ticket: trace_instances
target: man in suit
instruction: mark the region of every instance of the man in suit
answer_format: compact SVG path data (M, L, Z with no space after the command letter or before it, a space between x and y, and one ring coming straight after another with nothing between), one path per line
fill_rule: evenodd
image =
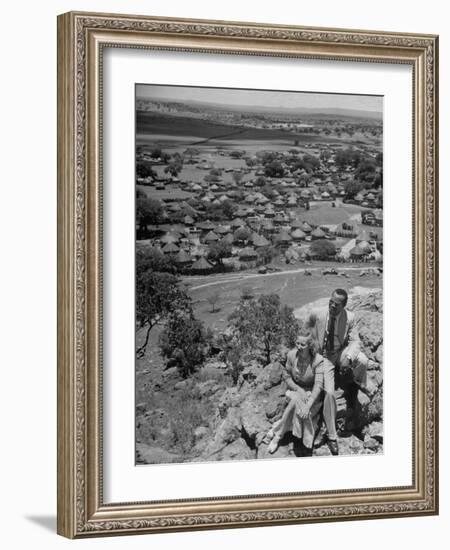
M347 292L343 289L337 289L331 295L328 310L325 314L317 316L316 326L317 330L317 336L322 355L335 365L338 383L340 378L356 383L361 389L365 391L367 380L367 370L368 358L361 350L361 343L355 321L354 313L346 309L348 298Z
M368 357L359 349L361 344L353 313L345 308L349 297L344 289L337 289L332 293L329 303L328 310L322 314L312 315L309 321L310 325L315 325L316 331L316 336L319 346L319 352L335 366L334 377L327 376L324 383L326 389L324 399L324 413L327 412L328 421L325 425L328 433L328 445L332 454L338 454L338 449L335 426L330 429L330 422L336 418L335 379L337 387L343 388L346 395L351 398L352 388L366 389Z

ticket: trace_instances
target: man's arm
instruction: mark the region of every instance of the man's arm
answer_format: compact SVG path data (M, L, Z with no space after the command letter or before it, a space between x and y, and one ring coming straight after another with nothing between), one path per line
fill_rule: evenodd
M354 361L360 351L361 343L358 330L356 324L354 315L347 313L348 317L348 324L349 324L347 336L347 344L341 353L341 357L350 361Z

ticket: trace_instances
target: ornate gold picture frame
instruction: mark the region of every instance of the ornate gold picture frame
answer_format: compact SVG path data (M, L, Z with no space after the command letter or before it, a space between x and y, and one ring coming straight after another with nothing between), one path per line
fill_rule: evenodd
M71 12L58 17L58 533L69 538L204 529L262 526L300 523L427 515L438 513L438 220L437 214L438 200L438 36L258 24ZM412 199L413 299L411 349L404 352L412 358L412 483L407 486L274 493L200 498L154 499L150 488L145 502L104 502L103 395L103 188L102 119L103 57L106 48L141 49L149 53L154 51L195 52L201 55L242 55L344 62L402 64L412 68L412 116L413 138L411 189L407 190Z

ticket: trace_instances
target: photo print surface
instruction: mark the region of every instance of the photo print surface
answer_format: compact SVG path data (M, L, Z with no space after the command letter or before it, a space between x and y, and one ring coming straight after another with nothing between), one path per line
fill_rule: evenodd
M136 300L135 423L136 464L226 461L379 454L383 451L383 98L378 96L137 84L135 91L136 123L135 149L136 213L135 281Z

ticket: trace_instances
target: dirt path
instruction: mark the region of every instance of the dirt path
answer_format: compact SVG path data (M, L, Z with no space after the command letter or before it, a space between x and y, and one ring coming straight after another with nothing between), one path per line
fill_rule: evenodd
M241 275L237 276L226 279L221 279L217 281L214 281L195 286L189 287L191 291L199 289L217 285L230 283L255 278L262 278L269 277L292 274L303 273L306 271L314 272L321 271L326 268L320 267L312 267L308 268L301 268L294 270L287 270L279 272L261 274L255 273L257 274ZM349 267L341 268L340 266L339 270L340 272L345 271L358 271L365 268L357 267Z

